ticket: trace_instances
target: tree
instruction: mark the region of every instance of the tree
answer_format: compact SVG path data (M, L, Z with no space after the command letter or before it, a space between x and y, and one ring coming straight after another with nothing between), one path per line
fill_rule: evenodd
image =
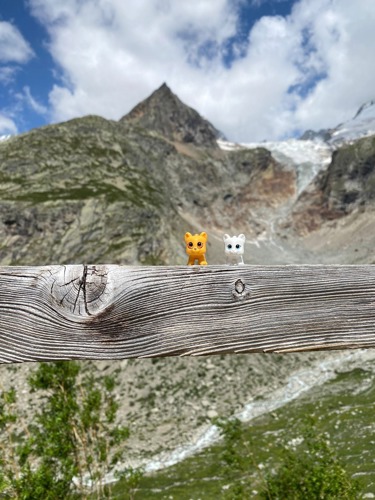
M95 378L90 372L83 373L82 364L75 362L55 362L53 363L41 363L29 379L29 384L32 391L37 391L42 395L39 409L28 423L16 410L16 395L14 390L2 393L0 406L1 452L0 494L2 498L16 498L27 500L86 497L94 493L101 497L110 496L110 487L105 485L105 475L112 470L122 457L123 451L119 451L120 445L129 437L129 429L115 424L118 407L114 394L116 385L114 377ZM140 475L138 471L127 470L130 485Z

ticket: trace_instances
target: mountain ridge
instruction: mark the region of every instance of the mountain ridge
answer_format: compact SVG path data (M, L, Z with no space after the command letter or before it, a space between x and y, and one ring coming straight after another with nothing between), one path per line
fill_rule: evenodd
M300 140L321 140L335 147L361 139L375 134L375 100L371 99L360 106L352 118L341 123L332 128L326 129L322 129L318 131L308 130L301 135Z
M296 141L292 144L263 143L236 146L216 139L215 128L176 97L167 85L163 85L118 122L92 115L37 129L0 143L0 207L1 231L5 244L0 250L0 262L12 265L21 261L30 264L36 259L30 249L39 244L46 247L46 253L40 252L38 257L65 263L77 258L125 263L183 264L185 258L180 236L192 224L197 231L209 228L212 236L208 246L215 263L224 263L219 244L221 233L235 231L246 233L252 249L247 251L247 261L256 263L265 258L275 263L300 263L307 259L316 259L296 236L316 231L326 223L344 217L360 206L365 211L374 204L372 177L374 158L372 147L363 147L360 140L354 141L350 155L344 145L333 149L332 160L328 160L332 150L319 149L316 141ZM197 127L197 140L182 143L180 121L192 114L195 118L187 127ZM350 157L351 165L357 156L363 166L349 168L345 161ZM40 232L55 242L52 246L39 239ZM94 234L100 235L98 245L90 246ZM331 194L321 184L330 180ZM164 112L168 118L160 124L159 117ZM168 114L171 105L174 111L174 121ZM200 135L203 129L208 135L208 139ZM332 181L338 176L346 181ZM67 243L63 246L59 245L60 238ZM7 249L12 242L12 253ZM285 249L278 253L277 247Z

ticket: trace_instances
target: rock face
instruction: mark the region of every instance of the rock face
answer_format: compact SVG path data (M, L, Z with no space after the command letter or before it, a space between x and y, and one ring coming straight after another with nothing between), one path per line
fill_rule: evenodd
M4 264L32 264L98 261L131 262L157 262L159 257L153 246L164 233L166 226L164 221L169 219L173 210L168 199L164 199L159 178L151 176L150 171L156 166L147 150L152 149L154 154L167 155L172 148L166 142L154 140L151 136L144 137L141 151L131 138L131 133L127 138L121 125L98 117L90 116L62 124L46 127L15 138L3 144L0 151L1 172L0 203L1 234L3 243L0 253L0 261Z
M375 196L375 136L361 139L351 144L343 145L333 153L332 160L327 170L319 174L301 195L293 208L292 215L293 223L299 234L305 233L318 229L324 222L340 218L356 210L370 209L374 206Z
M319 140L328 141L331 139L332 135L332 130L329 130L324 129L317 131L311 130L307 130L301 135L300 140Z
M328 201L328 205L334 209L347 213L351 211L355 207L366 205L372 205L375 199L375 136L361 139L352 144L344 145L333 154L332 162L322 181L322 188Z
M149 130L155 131L162 136L173 141L191 144L202 147L217 148L216 139L222 135L208 121L204 119L193 109L187 106L172 92L165 83L159 88L152 95L140 103L128 114L123 117L120 121L134 124Z

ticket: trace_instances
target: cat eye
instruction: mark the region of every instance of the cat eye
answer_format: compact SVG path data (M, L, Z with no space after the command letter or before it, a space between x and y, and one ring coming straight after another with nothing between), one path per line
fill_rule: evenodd
M199 242L197 243L198 247L201 247L203 245L201 244L203 243Z
M191 242L189 242L188 245L189 247L193 247L193 243Z
M237 244L236 246L236 250L237 249L241 248L241 245Z
M229 248L227 249L229 249L233 248L232 247L231 243L230 245L229 243L227 247Z

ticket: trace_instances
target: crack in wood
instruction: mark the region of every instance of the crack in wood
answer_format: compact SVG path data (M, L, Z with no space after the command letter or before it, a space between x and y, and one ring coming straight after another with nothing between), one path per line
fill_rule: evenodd
M77 293L75 303L74 301L73 313L75 312L76 306L82 289L84 307L87 315L91 316L91 314L88 309L87 299L86 288L87 279L88 267L87 265L83 265L83 274L81 278L79 280L79 287ZM78 278L71 280L68 284L73 282L77 280Z

